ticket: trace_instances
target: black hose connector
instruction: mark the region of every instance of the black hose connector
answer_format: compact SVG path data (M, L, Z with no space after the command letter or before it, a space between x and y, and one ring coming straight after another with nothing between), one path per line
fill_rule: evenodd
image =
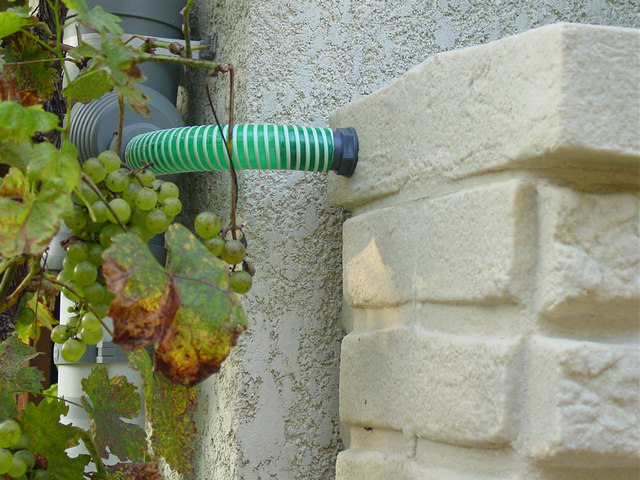
M334 148L334 158L330 170L335 171L337 175L348 177L352 175L356 167L358 159L358 153L359 147L357 134L355 128L350 127L346 128L338 128L333 132Z

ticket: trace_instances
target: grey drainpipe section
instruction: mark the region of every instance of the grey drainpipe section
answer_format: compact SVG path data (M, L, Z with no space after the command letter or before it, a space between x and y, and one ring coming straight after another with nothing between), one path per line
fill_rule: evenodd
M136 135L154 130L184 126L183 121L175 106L181 71L179 66L148 62L140 66L142 73L148 78L143 85L138 86L150 99L148 105L151 115L148 119L126 108L124 117L123 146ZM182 17L179 13L184 6L184 0L87 0L88 7L101 6L105 11L118 15L122 20L121 26L126 34L175 39L182 39ZM81 160L94 156L105 150L112 148L117 140L113 133L118 124L119 112L117 93L112 92L88 104L76 104L71 110L71 128L70 139L77 146ZM104 340L96 346L88 346L82 358L72 365L103 363L127 363L127 358L121 348L108 340ZM61 270L65 252L60 247L60 242L68 237L69 231L64 226L52 242L47 263L49 270ZM155 236L148 245L158 261L164 266L166 255L163 236ZM68 364L59 354L59 346L54 346L54 362L58 365ZM90 34L90 30L85 28L81 33ZM60 312L62 317L67 312Z

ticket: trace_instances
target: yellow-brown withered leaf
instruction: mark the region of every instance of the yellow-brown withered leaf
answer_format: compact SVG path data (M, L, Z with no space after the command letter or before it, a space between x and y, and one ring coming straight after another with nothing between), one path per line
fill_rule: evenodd
M112 302L108 314L114 321L114 341L127 351L156 344L161 340L168 326L173 319L178 308L179 302L174 282L164 269L155 259L145 243L136 234L121 234L114 236L112 245L102 254L105 260L103 271L108 287L116 296Z

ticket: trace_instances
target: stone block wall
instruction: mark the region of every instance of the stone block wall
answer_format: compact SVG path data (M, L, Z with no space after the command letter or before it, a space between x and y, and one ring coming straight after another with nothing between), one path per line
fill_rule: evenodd
M339 454L335 473L338 480L450 479L631 480L640 477L639 359L640 287L640 30L558 23L482 46L436 55L378 91L339 110L332 118L332 127L355 126L360 136L360 163L352 179L329 178L330 201L353 211L343 230L344 325L348 333L342 343L340 374L340 416L347 449Z

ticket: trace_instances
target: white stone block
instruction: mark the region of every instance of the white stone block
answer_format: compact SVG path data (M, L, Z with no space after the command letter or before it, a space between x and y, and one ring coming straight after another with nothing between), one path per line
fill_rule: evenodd
M638 132L640 105L638 86L640 82L640 30L560 23L546 26L484 45L440 54L428 59L382 89L339 110L332 118L333 127L354 126L360 140L360 160L354 175L349 179L333 176L329 177L329 195L332 203L351 208L398 192L406 198L415 198L429 194L435 186L478 173L518 168L533 169L598 169L603 179L609 169L626 172L621 181L637 185L640 162L640 136Z
M520 368L519 358L520 342L518 338L471 337L430 333L419 328L404 328L379 330L373 333L348 334L343 341L341 359L340 386L340 409L342 422L351 425L382 428L410 432L427 439L469 446L492 446L506 444L512 439L515 378Z
M478 303L518 303L528 287L530 272L535 250L534 193L532 188L524 182L514 180L460 192L431 200L427 199L382 209L356 216L345 223L343 240L344 288L346 301L353 307L381 307L399 305L413 300L424 301Z
M640 237L639 222L640 196L634 193L586 194L569 189L551 186L538 187L539 198L539 211L541 228L539 249L541 257L538 279L538 307L542 314L549 317L591 317L602 323L621 318L637 322L640 318Z
M580 468L637 468L640 463L639 366L640 357L637 345L615 345L539 337L535 337L531 344L530 408L529 419L529 455L543 464L555 466L570 466Z

